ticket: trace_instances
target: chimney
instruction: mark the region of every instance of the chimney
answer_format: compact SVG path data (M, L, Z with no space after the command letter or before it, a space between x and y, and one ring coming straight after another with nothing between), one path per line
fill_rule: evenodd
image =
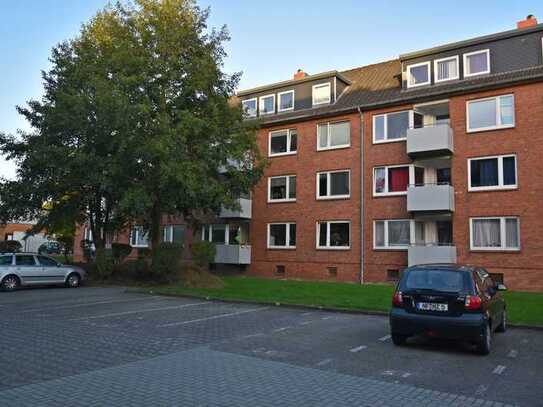
M517 29L521 29L528 28L532 27L538 24L537 20L535 16L531 14L529 14L526 18L525 20L518 21L517 24Z
M303 69L298 69L296 73L293 75L293 79L295 79L296 80L305 78L305 77L309 75L302 70Z

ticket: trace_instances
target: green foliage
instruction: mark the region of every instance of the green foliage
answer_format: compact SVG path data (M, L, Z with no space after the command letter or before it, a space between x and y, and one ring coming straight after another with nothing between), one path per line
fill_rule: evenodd
M151 275L150 268L148 262L142 259L137 259L133 260L129 260L115 266L115 272L120 278L128 279L140 282L146 282L151 280Z
M173 243L162 243L152 250L152 271L158 280L163 281L172 280L180 270L180 268L183 251L182 245Z
M94 256L93 242L92 241L87 239L84 239L80 241L80 247L82 250L83 256L85 260L87 263L91 262Z
M0 241L0 253L7 253L20 252L22 248L22 246L20 242L15 240L6 240L4 241Z
M120 243L112 243L111 247L112 251L112 255L114 259L117 264L123 262L123 260L131 254L132 250L132 246L128 244Z
M152 253L150 248L144 247L140 247L142 248L137 248L137 253L138 259L144 260L150 257Z
M96 270L100 278L105 279L109 278L112 274L114 270L114 261L111 250L105 249L97 249L96 252L95 265L96 263Z
M216 252L216 248L214 244L210 242L206 241L198 241L193 243L191 249L192 257L196 264L202 267L207 267L209 264L214 262Z

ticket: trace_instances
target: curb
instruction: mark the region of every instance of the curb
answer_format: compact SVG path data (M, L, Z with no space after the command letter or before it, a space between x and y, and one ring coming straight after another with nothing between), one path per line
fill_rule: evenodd
M275 302L263 302L246 300L226 299L209 296L203 296L187 294L154 293L152 289L125 288L125 292L130 293L136 293L149 294L170 297L198 299L204 299L210 301L226 303L235 303L259 305L284 307L288 308L326 311L350 314L355 314L379 316L383 317L388 316L389 313L385 311L369 310L358 310L334 307L314 305L308 305L294 304ZM508 323L508 327L516 329L525 329L539 331L543 331L543 325L533 325L512 323Z

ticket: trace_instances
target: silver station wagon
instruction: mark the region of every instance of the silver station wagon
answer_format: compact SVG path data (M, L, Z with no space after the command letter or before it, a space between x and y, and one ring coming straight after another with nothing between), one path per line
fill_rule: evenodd
M57 285L62 284L68 287L78 287L86 277L86 272L81 268L74 266L63 265L50 257L33 253L17 253L13 254L0 254L0 287L5 291L12 291L21 286L46 285Z

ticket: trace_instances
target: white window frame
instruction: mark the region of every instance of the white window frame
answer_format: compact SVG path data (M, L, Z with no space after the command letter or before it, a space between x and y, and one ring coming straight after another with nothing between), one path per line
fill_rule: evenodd
M275 114L276 110L276 95L274 94L267 94L269 95L264 95L259 97L259 112L260 116L264 116L268 115ZM272 99L273 97L273 111L271 112L266 112L268 113L263 112L264 100L271 97Z
M372 120L372 132L373 144L380 144L397 142L406 141L407 137L398 138L394 139L388 139L388 124L387 119L388 115L406 112L409 112L409 121L408 128L413 128L414 124L414 116L415 112L412 108L411 110L404 110L394 111L373 115ZM384 116L384 126L385 140L376 140L375 136L376 134L376 118Z
M429 61L425 61L427 62L415 63L417 64L408 65L406 69L407 71L407 88L413 88L428 85L430 85L432 81L431 62ZM415 84L411 84L411 69L414 68L420 67L422 66L426 66L428 71L428 79L426 82Z
M338 149L351 147L351 122L348 120L343 120L339 121L320 123L317 124L317 151L322 151ZM349 143L340 145L332 146L330 144L330 126L335 124L339 124L342 123L349 123ZM327 147L320 147L319 140L318 126L327 126Z
M517 252L521 250L520 220L520 217L516 216L492 216L488 217L472 217L469 219L470 241L470 251L506 251ZM500 220L500 235L501 247L475 247L473 239L474 238L473 227L473 220ZM519 246L515 248L507 247L506 244L506 219L515 219L517 222L517 234L518 238Z
M210 224L206 225L203 225L202 228L201 240L204 241L208 241L213 244L212 239L213 226L216 225L220 225L218 224ZM225 232L224 236L225 238L223 243L213 243L216 245L229 245L229 235L230 225L228 224L219 224L221 225L225 225ZM205 235L204 231L207 227L208 231L208 240L204 239Z
M437 83L445 82L447 81L459 79L460 72L459 57L458 55L453 55L455 56L451 56L434 60L434 82ZM454 59L456 61L457 69L456 76L444 79L438 79L438 64L441 62L449 61Z
M258 101L256 97L248 99L241 101L244 114L248 117L256 117L258 114ZM245 109L244 104L244 103L251 102L254 101L255 103L255 110L254 114L248 114Z
M173 230L174 226L183 226L185 229L186 232L186 228L184 225L174 224L168 224L163 226L163 242L168 243L173 243ZM166 238L168 234L170 235L171 239L169 239L167 240Z
M316 221L316 250L350 250L352 243L352 234L351 221L346 220L342 220L326 221ZM346 222L349 226L349 246L330 246L330 224L341 224ZM320 223L326 223L326 246L320 246L319 244L320 238L319 240L320 234Z
M488 74L491 72L490 63L490 51L489 49L485 49L483 50L479 50L463 54L463 58L464 76L466 78L481 75ZM472 73L468 72L469 65L468 62L468 57L473 55L482 54L482 53L486 53L487 63L487 70L482 72Z
M139 244L133 245L132 242L132 238L134 233L136 233L136 242L140 240L140 236L139 235L141 230L141 226L132 226L130 233L129 239L130 243L130 246L136 248L144 248L149 247L149 236L148 239L147 244L143 245Z
M352 196L350 194L351 190L351 169L341 169L343 170L324 171L316 173L316 200L348 199ZM331 174L336 173L345 173L346 171L348 174L348 182L349 194L337 195L330 195L331 187ZM319 178L321 174L327 174L327 189L325 197L320 195L320 185Z
M280 129L282 130L278 130L270 131L268 137L268 157L275 157L289 155L293 155L297 154L297 150L293 151L290 151L291 139L291 134L294 129ZM276 153L272 154L271 151L271 141L272 137L279 135L276 133L281 133L286 131L287 133L287 151L282 153Z
M416 242L416 219L377 219L373 221L373 250L396 250L403 251L408 250L408 248ZM410 229L410 243L406 245L400 245L390 246L389 241L389 237L388 224L391 222L401 222L409 221ZM377 222L384 222L384 240L385 246L376 246L376 226Z
M330 82L327 82L318 84L312 86L312 105L314 106L318 106L328 104L332 103L331 102L331 86ZM321 103L315 103L315 89L320 88L322 87L327 87L328 89L328 97L327 101L319 102Z
M472 133L485 131L489 131L501 129L514 128L516 124L515 103L515 99L514 94L504 94L501 95L489 97L470 100L466 101L466 128L467 133ZM478 102L486 101L489 100L496 100L496 126L491 126L474 128L470 128L470 117L469 108L470 104ZM513 123L504 125L499 123L501 122L501 106L500 99L503 97L511 97L513 106L513 113L512 115Z
M296 198L288 198L288 197L290 193L290 185L289 181L292 177L296 178L296 174L290 174L288 175L284 175L274 176L268 177L268 203L277 203L292 202L296 202ZM283 199L272 199L271 194L271 183L272 179L276 179L278 178L286 178L286 194L287 198Z
M289 91L279 92L277 95L278 100L277 109L278 112L285 112L294 110L295 100L295 90L287 90ZM292 107L284 109L281 109L281 97L287 94L292 94Z
M468 191L482 191L505 190L512 190L518 188L518 169L517 154L509 154L505 155L499 155L468 158ZM498 185L494 186L490 186L474 187L471 186L471 161L484 160L485 159L498 159L498 164L497 168L498 172ZM515 184L511 185L504 185L503 172L503 158L514 157L515 159Z
M296 249L296 245L293 246L289 245L290 241L290 225L294 224L295 226L297 222L274 222L272 223L268 223L267 226L267 249L273 249L292 250ZM286 244L287 245L283 246L270 245L270 227L273 225L285 225L286 227L286 233L285 240ZM296 235L298 232L298 230L296 230Z
M373 167L373 197L394 196L398 196L407 195L407 191L391 192L382 192L380 193L376 192L376 178L375 174L377 169L385 168L386 172L385 179L385 190L388 191L388 171L390 168L409 167L409 181L408 186L415 184L415 164L401 164L399 165L389 165L377 166Z

